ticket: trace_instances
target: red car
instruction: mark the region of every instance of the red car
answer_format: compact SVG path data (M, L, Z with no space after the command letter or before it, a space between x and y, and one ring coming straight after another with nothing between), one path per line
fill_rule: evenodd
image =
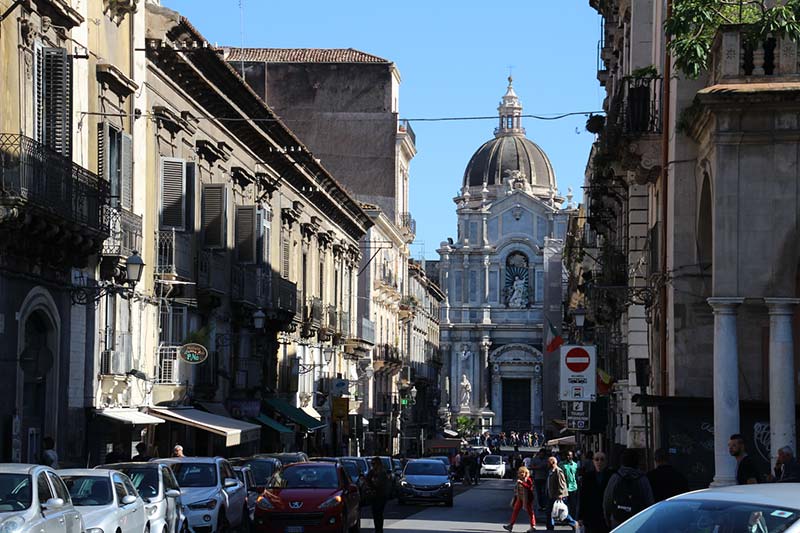
M281 471L275 473L256 503L254 528L257 533L360 533L360 497L358 488L341 465L333 463L310 462L286 465Z

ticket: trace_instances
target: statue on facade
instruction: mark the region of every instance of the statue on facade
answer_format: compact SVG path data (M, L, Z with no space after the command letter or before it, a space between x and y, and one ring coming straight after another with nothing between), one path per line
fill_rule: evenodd
M466 374L462 374L462 379L460 385L460 405L463 407L469 406L470 402L471 394L471 385L469 380Z
M527 290L527 282L518 276L516 276L512 286L512 291L508 301L509 307L516 308L521 308L526 307L528 303Z
M461 355L461 359L462 361L466 361L471 357L472 353L469 349L467 345L465 344L460 355Z

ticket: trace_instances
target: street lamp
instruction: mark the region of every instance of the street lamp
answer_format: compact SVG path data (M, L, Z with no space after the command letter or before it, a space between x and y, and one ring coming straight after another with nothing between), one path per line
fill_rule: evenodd
M417 393L418 393L416 386L412 386L412 388L410 390L410 395L412 403L413 404L417 403L416 402Z
M252 316L253 322L253 327L257 330L264 328L266 316L264 312L259 308L254 312Z
M326 364L330 364L333 358L333 354L334 350L331 348L324 348L323 351L324 359Z
M140 281L145 264L138 251L134 250L131 255L127 258L126 263L125 274L126 282L132 286L134 286Z
M581 307L578 307L574 309L573 308L572 313L575 324L576 327L580 329L584 327L586 312L585 308Z
M88 280L92 285L88 285L86 280L80 285L70 287L70 295L73 304L85 305L91 302L97 304L105 295L119 295L124 298L131 298L134 293L134 287L141 279L145 264L138 251L134 251L126 260L124 270L118 271L107 280Z

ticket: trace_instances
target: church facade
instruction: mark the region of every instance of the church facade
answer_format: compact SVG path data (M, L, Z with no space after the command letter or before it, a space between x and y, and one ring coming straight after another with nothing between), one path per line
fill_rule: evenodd
M455 427L457 417L466 416L476 421L481 429L498 433L502 431L545 431L548 419L560 417L557 389L549 385L557 383L557 357L544 358L544 346L548 339L548 321L559 327L561 323L561 270L560 251L566 229L567 210L562 209L563 198L557 195L556 177L549 159L542 149L526 137L522 122L522 107L509 77L508 88L498 108L499 122L493 138L479 147L467 165L459 195L455 198L458 220L457 239L449 239L440 245L439 279L447 298L442 306L441 343L446 367L440 413L446 427Z

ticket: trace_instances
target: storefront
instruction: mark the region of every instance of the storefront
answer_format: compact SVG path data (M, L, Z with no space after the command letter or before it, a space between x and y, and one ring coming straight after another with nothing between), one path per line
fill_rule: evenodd
M246 456L258 452L262 426L189 407L150 407L150 414L168 423L156 430L155 455L163 457L169 456L174 445L181 444L184 448L184 454L188 456Z
M163 424L164 420L133 408L110 408L94 410L89 422L88 464L93 465L106 463L106 456L112 453L115 447L123 457L129 458L136 454L135 447L139 442L148 442L157 425Z
M263 401L265 407L273 413L275 418L282 424L289 425L293 425L295 429L289 434L281 433L281 443L284 451L296 451L300 450L307 451L306 434L312 433L325 427L325 423L320 420L321 416L311 406L312 412L318 416L314 416L307 411L293 406L283 400L276 398L268 398Z

